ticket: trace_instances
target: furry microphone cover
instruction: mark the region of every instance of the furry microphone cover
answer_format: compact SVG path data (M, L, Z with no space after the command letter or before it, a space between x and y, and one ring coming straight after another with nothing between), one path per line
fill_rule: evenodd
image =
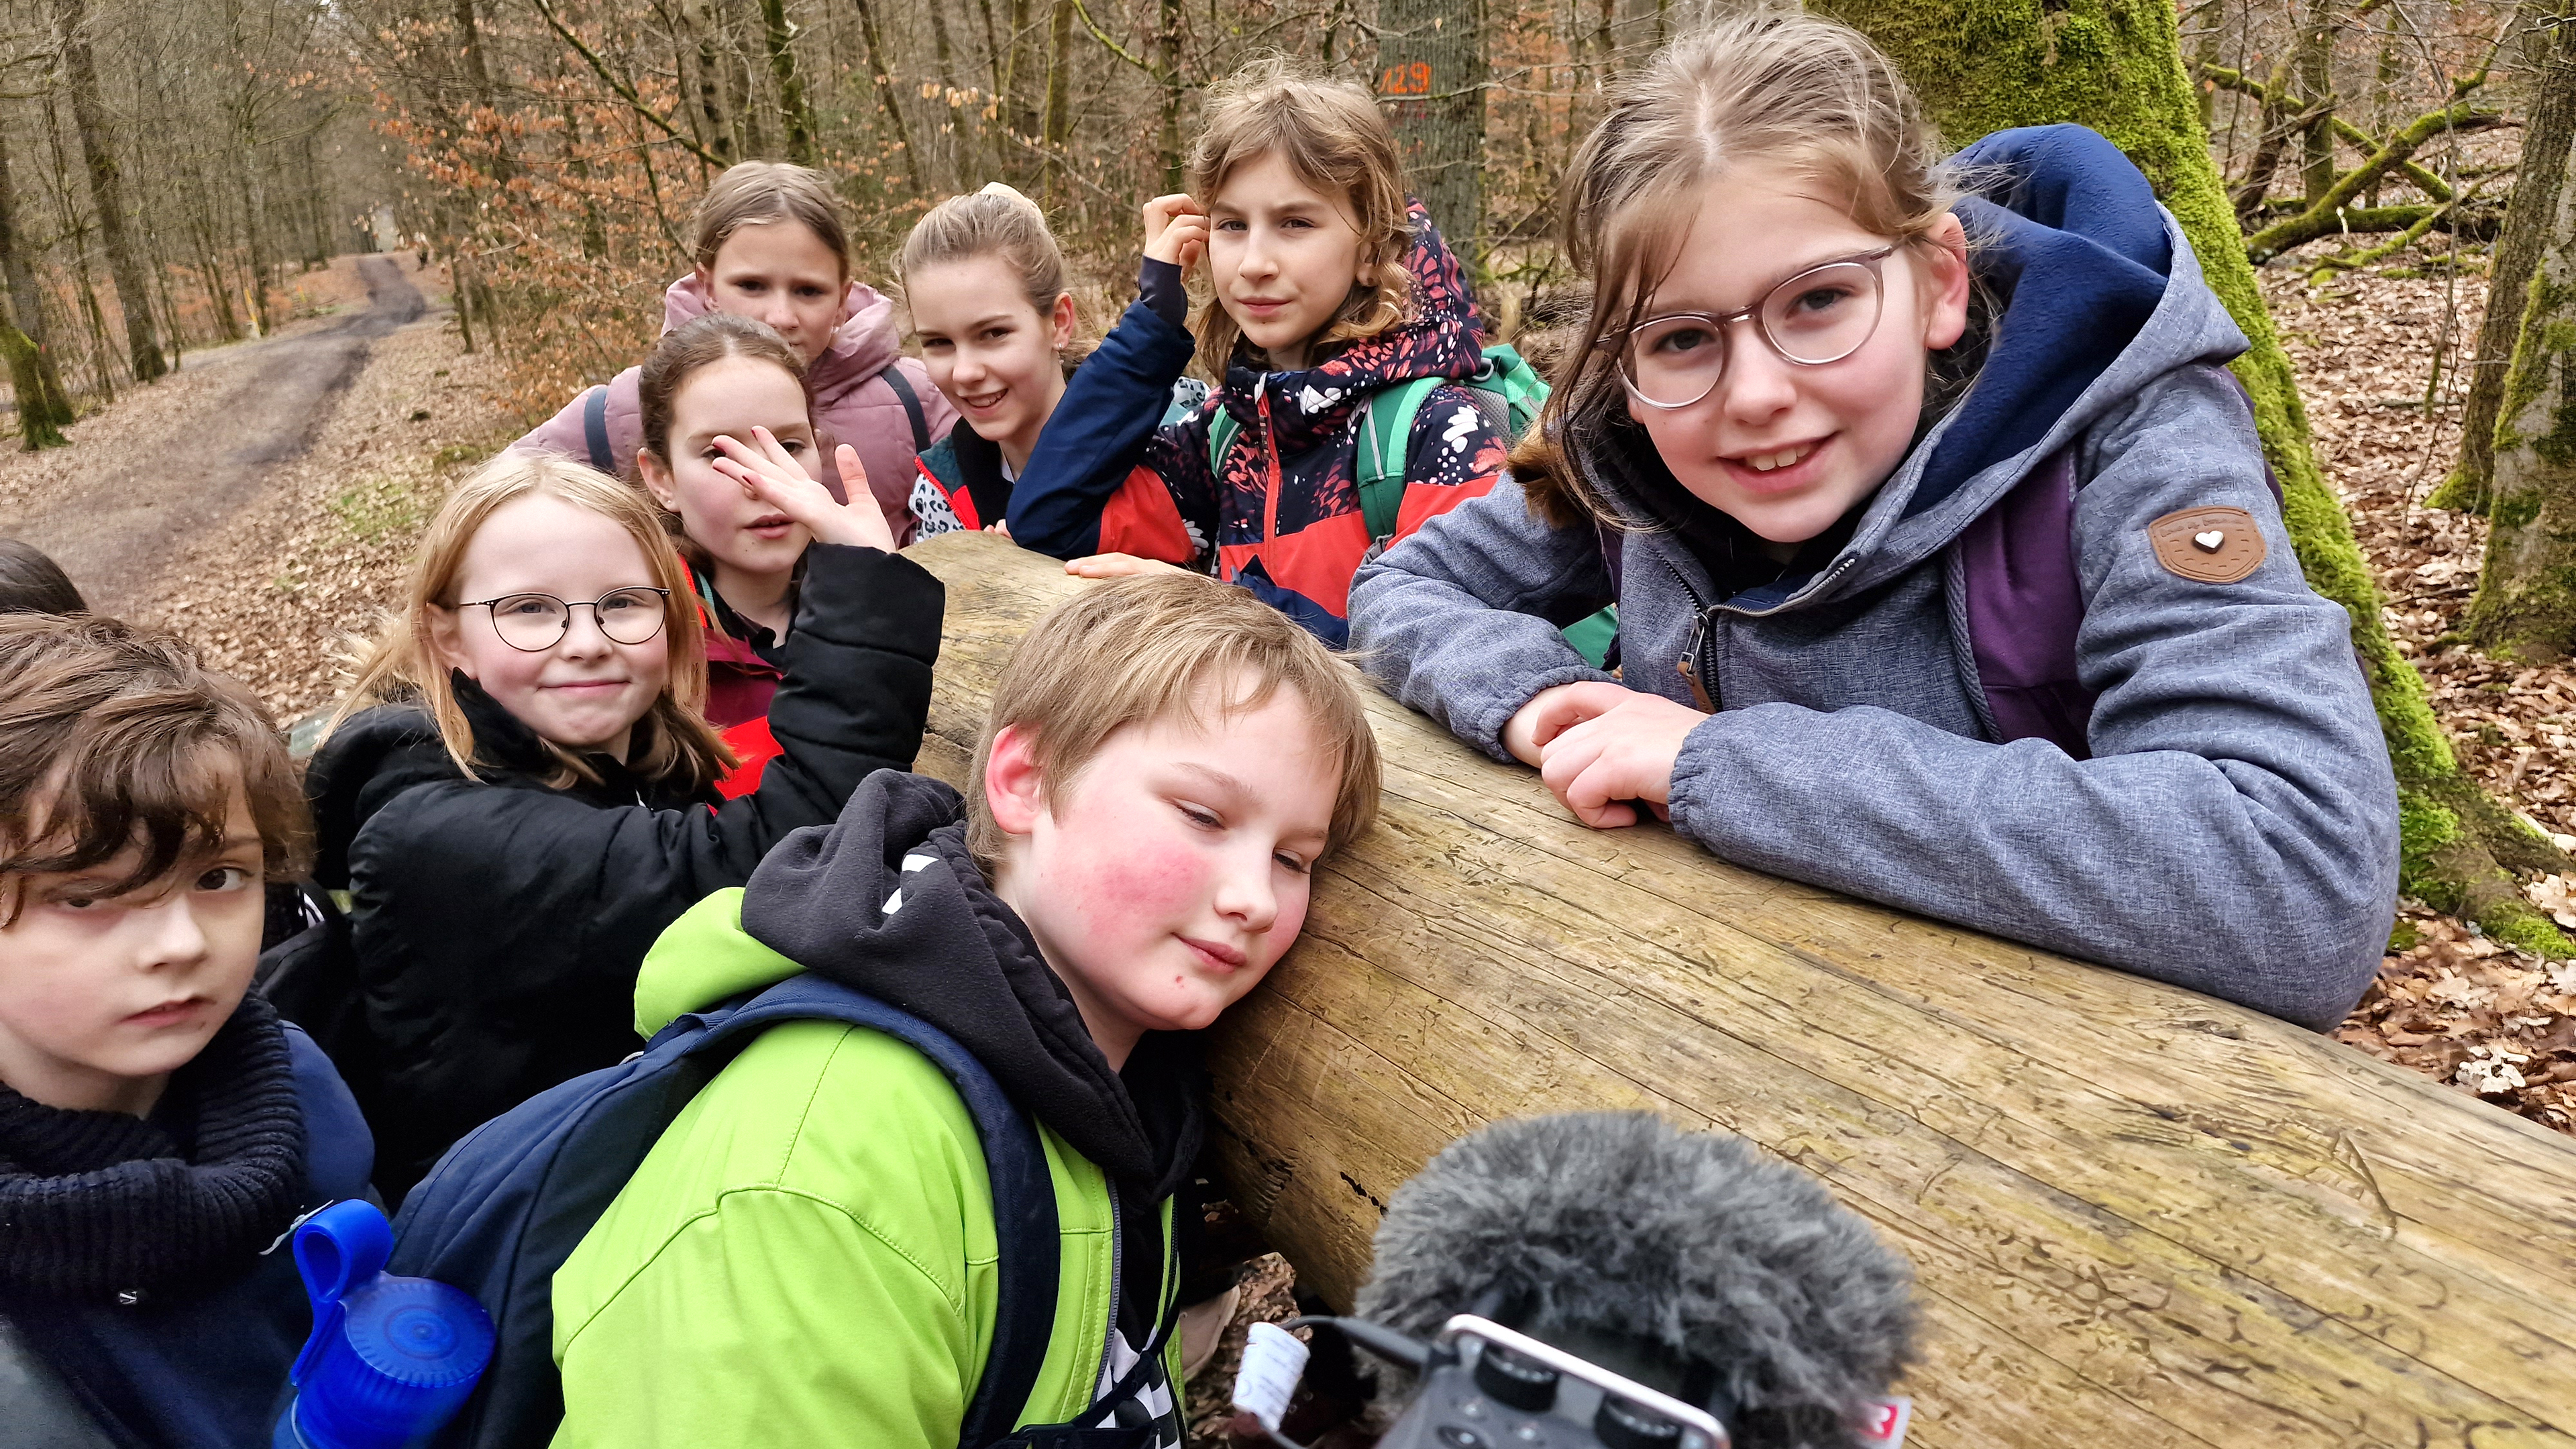
M1506 1303L1500 1320L1550 1342L1559 1334L1636 1345L1648 1356L1700 1367L1738 1408L1726 1418L1735 1443L1753 1449L1857 1445L1853 1426L1913 1358L1916 1328L1912 1268L1811 1176L1730 1135L1682 1132L1649 1113L1567 1114L1497 1123L1452 1143L1395 1193L1375 1238L1374 1274L1356 1298L1358 1315L1428 1340L1451 1315ZM1409 1394L1411 1375L1388 1374L1385 1399Z

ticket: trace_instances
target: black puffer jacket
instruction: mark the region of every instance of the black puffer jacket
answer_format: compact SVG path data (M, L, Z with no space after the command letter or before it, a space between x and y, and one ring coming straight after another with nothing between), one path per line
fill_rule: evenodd
M767 765L758 790L737 800L667 791L611 767L602 786L544 787L551 762L536 736L468 681L457 681L478 744L478 784L455 769L424 709L386 705L352 718L315 757L306 780L320 836L317 882L350 893L350 938L363 1002L363 1027L333 1045L378 1135L378 1184L397 1198L464 1132L555 1083L616 1062L639 1046L632 1030L634 980L644 954L664 928L707 893L745 883L768 850L793 829L830 824L859 782L879 768L909 769L923 734L944 606L943 586L911 561L862 548L814 545L769 722L783 753Z

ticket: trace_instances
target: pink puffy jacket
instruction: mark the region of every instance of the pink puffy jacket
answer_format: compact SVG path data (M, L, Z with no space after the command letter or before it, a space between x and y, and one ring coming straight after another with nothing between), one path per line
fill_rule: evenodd
M892 300L853 280L843 303L847 317L837 328L830 348L808 368L807 383L825 460L838 442L854 446L898 545L909 543L914 525L908 504L915 474L916 436L932 441L944 437L957 418L955 408L933 387L920 361L901 356ZM609 382L603 422L616 472L628 475L640 438L639 368L629 367ZM512 445L516 449L546 451L585 461L591 458L586 415L588 390ZM665 295L665 333L711 310L694 271L671 284ZM887 374L890 367L908 388L919 415L918 435L911 411Z

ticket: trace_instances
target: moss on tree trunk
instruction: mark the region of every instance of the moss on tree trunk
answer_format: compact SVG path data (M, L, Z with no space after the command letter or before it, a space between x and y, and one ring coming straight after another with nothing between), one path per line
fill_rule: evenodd
M2534 660L2564 660L2576 646L2576 191L2562 189L2538 269L2530 284L2494 433L2489 512L2492 526L2477 594L2467 617L2467 631L2475 645L2501 655Z
M19 328L0 321L0 353L6 356L19 409L23 447L27 451L67 445L68 440L60 430L50 405L36 345Z
M1957 144L2009 127L2076 121L2103 133L2143 170L2194 246L2207 280L2250 340L2234 369L2252 397L2259 432L2284 494L2286 524L2312 587L2347 609L2353 643L2374 696L2400 786L2403 848L2402 890L2481 922L2490 934L2557 955L2576 954L2576 947L2527 904L2506 869L2570 869L2568 860L2466 776L2433 715L2422 677L2394 646L2381 619L2381 597L2340 505L2319 474L2293 369L2263 303L2224 181L2209 153L2195 89L2187 76L2169 0L1821 0L1814 6L1863 30L1901 67L1950 142Z

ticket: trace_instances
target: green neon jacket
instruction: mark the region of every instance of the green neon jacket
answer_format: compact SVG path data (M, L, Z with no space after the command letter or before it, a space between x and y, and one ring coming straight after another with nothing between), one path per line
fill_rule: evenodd
M997 1236L985 1163L971 1116L939 1069L906 1045L867 1029L814 1021L771 1028L739 1055L685 1108L554 1280L555 1350L567 1410L554 1444L564 1446L850 1445L879 1449L951 1449L984 1364L997 1307ZM957 1035L1035 1119L1053 1179L1062 1241L1053 1335L1020 1424L1050 1424L1082 1418L1101 1382L1121 1264L1111 1174L1068 1139L1098 1132L1098 1118L1022 1094L1061 1061L1000 1060L1013 1033L939 1018L972 1015L1004 1020L1023 996L1039 1004L1016 1023L1028 1041L1059 1036L1046 993L1062 993L1050 974L1037 983L991 928L1008 913L971 872L947 786L885 771L866 784L836 827L794 836L744 890L719 891L674 923L645 959L637 991L638 1030L647 1037L677 1015L762 987L809 967L873 991ZM1159 1220L1158 1319L1170 1316L1175 1288L1170 1189L1144 1200ZM775 941L807 928L855 947L838 960L792 959L745 928L748 917ZM1112 1087L1122 1082L1081 1033L1077 1042ZM977 976L998 955L1012 990ZM876 835L863 849L835 849L852 829ZM928 858L947 871L935 890L915 862ZM869 924L895 887L913 898ZM1179 1383L1175 1344L1163 1353L1165 1383ZM935 975L948 999L924 1001L919 987ZM1195 1110L1187 1134L1168 1149L1195 1152ZM1163 1080L1132 1062L1125 1083ZM855 980L846 968L855 955L874 977ZM852 870L876 871L882 879L853 886Z

